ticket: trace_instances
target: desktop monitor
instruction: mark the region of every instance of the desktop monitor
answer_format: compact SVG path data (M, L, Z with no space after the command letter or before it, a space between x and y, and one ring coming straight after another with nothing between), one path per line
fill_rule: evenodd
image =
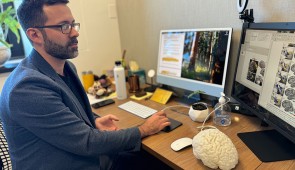
M261 160L264 162L284 160L291 159L295 159L295 69L295 23L244 23L243 25L237 63L236 73L233 85L232 97L239 102L241 106L262 120L262 123L269 125L272 130L251 132L238 134L239 136L246 144L257 156Z
M227 67L228 63L229 52L232 32L232 28L207 28L205 29L189 29L167 30L162 30L160 33L159 52L158 56L157 77L157 82L161 84L179 88L189 91L201 91L205 94L211 96L220 97L220 93L224 91Z

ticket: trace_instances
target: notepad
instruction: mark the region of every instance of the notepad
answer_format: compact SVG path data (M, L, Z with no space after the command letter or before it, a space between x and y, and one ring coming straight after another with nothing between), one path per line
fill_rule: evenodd
M170 98L172 94L172 92L170 91L158 88L157 88L153 95L152 94L151 100L162 104L166 104Z

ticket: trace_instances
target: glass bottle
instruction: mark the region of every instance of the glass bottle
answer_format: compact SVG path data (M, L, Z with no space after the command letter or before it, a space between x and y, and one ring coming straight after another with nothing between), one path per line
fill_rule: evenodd
M229 126L231 123L231 109L229 105L228 105L224 96L222 96L219 98L219 102L215 105L214 110L215 110L214 112L213 123L219 126Z

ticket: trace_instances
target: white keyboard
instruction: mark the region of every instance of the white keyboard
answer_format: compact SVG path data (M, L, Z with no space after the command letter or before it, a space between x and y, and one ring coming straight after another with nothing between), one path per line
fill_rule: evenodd
M157 112L158 111L151 108L138 103L131 101L129 101L125 103L118 106L118 107L131 113L140 117L145 118L146 118Z

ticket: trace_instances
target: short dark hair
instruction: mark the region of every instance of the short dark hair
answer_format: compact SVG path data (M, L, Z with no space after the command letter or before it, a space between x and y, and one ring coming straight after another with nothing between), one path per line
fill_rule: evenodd
M47 20L47 18L44 13L43 8L44 5L48 5L49 6L57 4L66 4L70 1L68 0L23 0L17 11L18 19L21 25L25 32L28 28L31 28L35 26L43 26L44 24Z

